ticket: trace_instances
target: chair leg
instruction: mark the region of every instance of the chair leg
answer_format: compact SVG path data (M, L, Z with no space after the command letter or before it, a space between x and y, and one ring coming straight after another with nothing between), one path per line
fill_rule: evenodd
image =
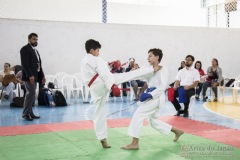
M89 89L87 86L85 86L84 91L85 91L84 96L83 102L87 102L88 101Z
M132 102L134 93L132 86L130 89L130 99Z
M195 111L194 104L195 100L195 96L193 96L190 98L189 109L189 116L194 116Z
M222 88L222 102L224 102L224 88Z
M238 99L238 90L236 89L234 89L232 90L233 94L232 92L233 96L233 102L236 103L237 103Z

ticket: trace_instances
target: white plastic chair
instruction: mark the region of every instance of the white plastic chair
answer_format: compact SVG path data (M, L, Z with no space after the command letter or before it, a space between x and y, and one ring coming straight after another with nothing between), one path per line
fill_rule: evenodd
M233 102L236 102L237 104L238 100L238 92L240 89L240 76L238 76L235 80L234 82L233 93L232 92L233 96Z
M55 84L56 84L58 80L56 76L52 75L47 75L45 76L46 80L46 84L45 84L47 88L49 86L47 86L49 82L51 82Z
M63 78L65 75L69 75L67 73L63 72L59 72L55 74L55 76L57 79L56 87L59 88L63 88L64 86Z
M67 101L70 105L71 99L71 94L73 94L74 88L73 86L74 84L73 85L74 77L73 75L66 75L62 78L62 82L64 83L64 86L66 90L66 94L65 95L67 96L65 96L67 100Z
M39 83L37 81L36 88L36 92L35 96L38 97L39 91Z
M54 87L56 88L52 89L50 89L54 91L58 90L62 92L63 94L64 92L64 88L63 84L60 88L59 85L58 87L59 81L55 75L46 75L45 78L46 78L46 82L45 87L48 88L48 86L47 86L49 82L53 82L54 83Z
M2 100L2 99L6 91L3 90L2 92L2 88L0 91L0 96L1 96L0 101L0 105ZM1 95L1 94L2 94L3 95Z
M195 114L195 105L194 107L195 103L195 95L190 98L189 109L189 116L193 117Z
M233 94L232 92L232 98L234 103L234 91L235 93L234 88L236 87L233 87L233 85L236 86L234 85L237 79L236 77L235 81L231 86L227 87L226 88L226 83L231 79L233 78L226 78L226 76L223 76L223 85L222 86L218 86L218 100L220 100L219 96L220 98L220 92L222 96L222 102L224 102L224 98L225 96L226 90L230 90L228 89L232 90Z
M77 94L75 96L75 100L77 96L78 97L80 98L80 91L83 99L84 99L84 94L83 89L84 91L82 79L81 76L81 74L79 73L77 73L73 75L74 77L73 84L74 82L73 86L73 90L76 91Z

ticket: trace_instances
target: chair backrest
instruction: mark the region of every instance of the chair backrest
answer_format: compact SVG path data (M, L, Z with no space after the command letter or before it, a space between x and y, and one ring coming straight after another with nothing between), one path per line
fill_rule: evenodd
M62 81L67 88L73 88L73 86L74 76L72 75L68 75L68 74L64 76L63 75Z
M69 75L65 72L59 72L54 75L60 80L66 75Z
M77 87L75 88L82 88L83 86L82 78L80 73L77 73L73 75L74 77L74 81L73 79L74 83L73 81L74 85L75 86Z
M62 88L64 84L63 79L64 76L69 74L65 73L67 72L59 72L55 74L55 75L57 79L57 86L58 88Z
M234 82L234 87L240 87L240 76L236 78Z

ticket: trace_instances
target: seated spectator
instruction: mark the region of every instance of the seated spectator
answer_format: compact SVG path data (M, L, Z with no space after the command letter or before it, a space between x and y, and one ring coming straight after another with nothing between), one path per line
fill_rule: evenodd
M223 80L222 75L222 70L219 66L218 60L215 58L213 58L212 61L212 66L210 66L207 70L207 76L206 80L203 84L203 91L202 93L203 97L203 101L205 101L209 98L206 95L206 91L208 87L212 87L212 89L214 93L215 97L213 101L217 101L218 97L217 92L217 87L221 82Z
M196 68L199 72L200 76L200 80L196 89L196 93L195 96L196 100L199 100L199 96L201 92L202 89L205 76L205 74L203 70L202 69L202 65L201 61L197 61L195 64L195 70Z
M179 68L178 67L178 71L184 68L185 66L185 61L182 61ZM170 84L169 83L169 87L173 87L175 82L175 81Z
M111 64L112 69L111 72L114 73L121 73L125 72L125 70L122 66L121 68L121 64L120 60L117 60L118 63L116 67L113 62L112 66ZM127 86L126 88L127 84L127 82L123 83L122 84L123 90L122 94L123 92L123 96L127 96L126 90ZM110 95L111 96L113 96L111 92Z
M185 61L182 61L179 68L178 67L178 71L184 68L185 68Z
M8 100L9 98L10 102L10 106L13 106L13 91L15 88L15 84L12 82L11 82L6 86L1 86L0 89L6 91L5 96L4 94L4 98ZM4 72L3 70L0 74L0 82L3 82L5 76L8 75L14 75L14 71L11 71L10 69L10 65L9 63L5 63L4 66Z
M16 76L18 72L21 71L22 71L22 66L20 65L16 65L12 67L11 70L15 72L14 73Z
M177 112L175 116L180 116L182 113L184 118L189 116L189 114L188 110L191 96L195 95L195 87L197 86L200 79L200 77L198 71L194 68L192 66L194 61L194 57L191 55L187 55L185 59L186 63L186 67L178 71L176 78L176 80L173 87L175 91L174 94L174 101L171 102L174 106ZM177 97L179 97L178 87L179 89L179 87L183 88L185 92L186 100L187 101L181 103L184 103L184 110L181 110L181 106Z
M139 99L139 95L143 93L148 87L147 83L143 81L139 80L135 80L130 82L132 84L130 84L133 88L134 93L135 95L135 99L133 100L138 101ZM130 62L129 66L126 70L126 72L127 72L138 69L139 68L138 64L135 63L135 59L133 58L128 59L130 60ZM138 94L138 87L142 87L141 88L139 92Z

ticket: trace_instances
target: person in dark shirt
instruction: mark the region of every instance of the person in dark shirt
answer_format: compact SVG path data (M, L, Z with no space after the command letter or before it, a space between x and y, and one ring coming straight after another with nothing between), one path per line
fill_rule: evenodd
M146 82L145 81L137 80L133 80L135 81L131 81L130 84L133 88L134 93L135 95L135 99L133 100L138 101L139 99L139 95L144 92L147 88L148 86ZM126 70L126 72L127 72L138 69L139 68L138 64L135 63L135 59L134 58L130 58L129 61L130 61L129 66ZM138 87L141 87L139 94L138 92Z
M185 61L182 61L179 68L178 67L178 71L184 68L185 68ZM170 84L168 85L171 87L173 87L175 82L175 81Z
M185 61L182 61L180 67L179 66L178 71L184 68L185 66Z
M213 101L216 102L218 100L218 96L217 85L218 87L221 83L223 79L222 74L222 70L219 66L218 60L215 58L213 58L212 61L212 66L210 66L207 70L207 76L206 80L203 84L202 97L203 95L203 101L207 101L208 97L206 96L206 92L208 87L211 87L214 93L215 97Z

